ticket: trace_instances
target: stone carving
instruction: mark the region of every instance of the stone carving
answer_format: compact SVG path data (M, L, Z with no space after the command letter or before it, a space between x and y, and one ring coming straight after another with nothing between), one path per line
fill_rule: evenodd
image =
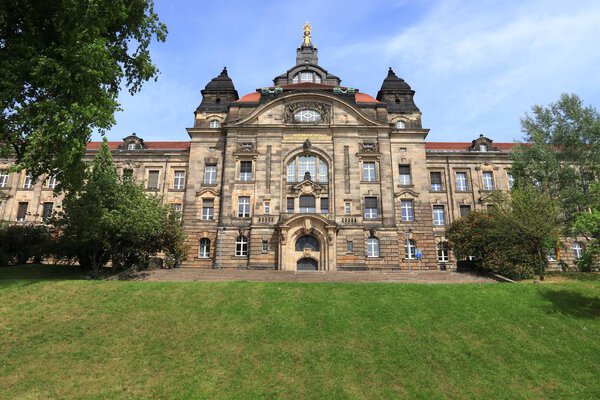
M310 148L311 148L312 144L309 139L306 139L303 144L303 148L304 152L309 152Z
M272 149L272 145L267 145L266 164L266 192L270 194L271 182L271 167Z
M349 150L349 146L345 144L344 149L344 171L345 189L345 193L348 194L350 193L350 171Z
M241 152L253 152L254 150L254 143L250 142L238 142L238 151Z
M294 119L294 114L298 111L309 109L317 111L321 115L321 120L314 123L331 124L331 111L332 107L328 104L315 102L297 102L295 103L287 104L285 107L284 118L284 122L287 123L299 124L300 123L308 123L306 122L299 122Z
M365 142L359 144L360 146L360 152L363 153L379 153L379 146L377 142Z

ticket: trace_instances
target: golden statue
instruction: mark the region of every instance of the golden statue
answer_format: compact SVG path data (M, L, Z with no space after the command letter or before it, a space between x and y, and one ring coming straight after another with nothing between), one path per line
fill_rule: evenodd
M306 46L310 46L311 44L311 26L307 21L304 25L303 33L304 39L304 45Z

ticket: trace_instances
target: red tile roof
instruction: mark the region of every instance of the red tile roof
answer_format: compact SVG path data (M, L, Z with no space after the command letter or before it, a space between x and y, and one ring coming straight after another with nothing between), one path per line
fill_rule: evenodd
M355 101L358 103L378 103L380 102L368 94L362 93L356 93L355 96Z
M472 144L471 142L425 142L425 150L435 150L458 151L468 151ZM492 143L493 147L501 151L508 151L512 150L516 146L521 143Z
M253 93L249 93L243 96L238 100L235 102L257 102L260 100L261 96L261 94L257 92L251 92Z
M156 150L186 150L190 148L190 142L174 141L163 141L157 142L145 141L144 143L145 149ZM87 150L96 150L100 148L102 142L91 142L87 144ZM122 140L117 142L108 142L109 149L113 150L117 150L121 144L122 146L123 144Z

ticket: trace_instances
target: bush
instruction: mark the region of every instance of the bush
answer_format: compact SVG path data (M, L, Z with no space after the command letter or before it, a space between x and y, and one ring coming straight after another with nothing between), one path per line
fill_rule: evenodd
M36 225L4 225L0 227L0 263L8 264L11 263L24 264L28 262L32 259L36 262L41 262L41 260L49 254L50 245L52 241L51 231L46 226Z

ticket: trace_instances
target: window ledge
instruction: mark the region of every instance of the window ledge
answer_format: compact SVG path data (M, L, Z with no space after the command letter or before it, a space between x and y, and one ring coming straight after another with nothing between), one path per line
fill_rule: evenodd
M255 184L255 180L239 180L239 179L234 181L235 184Z
M379 180L371 181L366 181L362 180L361 179L360 184L379 184L380 182Z
M397 187L400 188L413 188L415 187L414 184L398 184Z
M168 189L169 192L184 192L185 190L185 188L181 189Z
M219 185L216 183L202 183L201 187L215 187Z

